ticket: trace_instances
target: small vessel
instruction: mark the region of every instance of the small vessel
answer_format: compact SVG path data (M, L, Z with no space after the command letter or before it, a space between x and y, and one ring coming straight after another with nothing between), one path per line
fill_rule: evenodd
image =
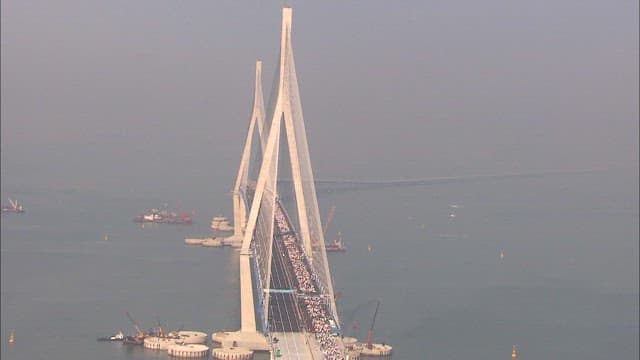
M13 344L15 343L15 339L14 332L13 329L10 333L9 340L8 339L9 344Z
M192 222L191 214L185 213L180 214L172 211L155 209L151 209L150 211L141 215L136 216L133 220L134 222L143 223L147 222L158 223L183 224L191 224Z
M225 232L234 230L233 226L230 223L227 217L221 216L216 216L212 218L211 227L211 229Z
M15 213L24 213L24 209L22 205L17 202L19 201L15 200L15 201L10 198L8 198L10 205L2 205L1 210L2 212Z
M108 337L101 337L96 340L98 341L122 341L125 339L125 335L121 332L123 331L119 331L119 332L115 334Z
M327 252L345 252L346 250L346 246L344 245L341 232L339 232L337 238L332 241L334 242L325 244L325 248Z
M511 358L515 360L518 359L519 353L519 352L516 345L513 345L512 350Z

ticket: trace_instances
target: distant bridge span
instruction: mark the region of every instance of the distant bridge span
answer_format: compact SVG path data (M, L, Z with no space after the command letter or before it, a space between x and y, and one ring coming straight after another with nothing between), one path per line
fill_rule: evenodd
M548 170L550 171L528 172L497 174L471 175L447 177L439 177L412 179L378 180L337 179L315 179L316 185L320 186L326 190L333 190L332 186L336 186L339 189L366 189L392 187L398 187L419 186L436 184L466 182L471 182L517 178L527 178L557 175L564 175L579 174L595 172L597 170Z

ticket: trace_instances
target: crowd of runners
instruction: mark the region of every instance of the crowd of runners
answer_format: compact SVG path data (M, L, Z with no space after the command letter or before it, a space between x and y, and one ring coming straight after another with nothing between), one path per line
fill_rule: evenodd
M318 291L318 279L316 274L311 271L305 255L301 249L294 233L290 227L285 215L278 205L278 210L275 215L278 230L284 244L298 286L299 298L303 300L302 310L305 315L305 326L309 332L314 333L316 338L320 345L325 358L329 360L339 360L344 358L342 350L337 339L338 334L334 330L331 325L333 322L327 304Z

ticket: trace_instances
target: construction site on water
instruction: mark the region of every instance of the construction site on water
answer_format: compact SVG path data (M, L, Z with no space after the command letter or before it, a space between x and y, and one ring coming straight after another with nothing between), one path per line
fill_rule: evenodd
M158 318L156 327L144 332L138 322L126 311L126 316L132 324L135 330L135 335L126 335L121 331L107 337L99 337L96 341L115 342L120 342L125 346L143 346L144 348L152 350L165 351L170 355L175 357L192 358L199 358L209 356L210 348L207 344L207 333L198 331L186 331L181 328L177 330L166 332Z
M342 233L333 243L325 244L326 234L335 212L335 205L331 209L323 227L320 215L309 155L291 44L292 8L282 8L282 25L279 70L274 89L275 102L266 127L261 85L262 61L256 61L256 82L253 112L233 194L233 226L226 218L214 217L211 224L212 236L204 239L185 238L186 245L231 246L239 249L240 330L216 332L211 335L212 342L220 347L210 350L214 359L250 360L255 352L268 352L272 358L299 359L354 360L362 356L375 357L388 357L391 353L391 345L373 343L373 330L380 303L377 304L366 342L352 341L349 348L345 346L326 252L343 252L346 248L342 241ZM181 352L186 343L183 337L169 336L160 329L145 333L127 312L136 330L135 336L124 336L122 342L156 350L167 350L170 355L195 357L206 354L209 349L205 344L202 352ZM285 201L291 201L291 214L286 210ZM261 145L252 146L253 138L262 140ZM252 160L253 148L260 156ZM197 338L207 340L206 334Z
M197 358L208 357L210 353L214 359L230 359L247 360L252 359L255 351L260 351L260 349L249 349L238 346L237 342L227 338L228 333L215 333L211 334L212 345L208 345L208 334L204 332L184 330L182 326L177 330L166 332L159 319L156 319L156 325L145 332L137 321L136 321L127 310L125 314L135 330L134 335L127 335L121 330L109 336L96 338L101 342L118 342L126 346L141 346L147 349L157 351L167 351L168 355L181 358ZM360 342L357 338L342 336L338 327L334 325L333 335L342 337L347 355L346 360L358 360L361 355L369 357L389 357L392 352L392 347L384 343L372 343L375 323L381 302L377 301L376 307L365 342ZM10 345L15 343L13 330L9 340ZM277 358L283 355L279 350L272 355Z

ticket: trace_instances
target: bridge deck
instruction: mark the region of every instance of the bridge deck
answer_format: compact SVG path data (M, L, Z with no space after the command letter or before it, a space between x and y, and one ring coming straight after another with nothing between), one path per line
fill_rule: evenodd
M275 344L275 348L280 350L281 357L278 359L287 360L301 359L308 360L316 359L320 360L324 358L319 345L312 334L299 332L272 332L272 337L279 340Z
M267 289L269 302L268 330L272 337L276 337L281 340L274 344L274 348L289 354L287 358L296 359L342 359L343 346L337 333L337 329L328 309L326 294L323 294L313 267L308 261L302 249L300 241L286 213L284 206L278 201L276 205L275 224L272 247L270 287Z

